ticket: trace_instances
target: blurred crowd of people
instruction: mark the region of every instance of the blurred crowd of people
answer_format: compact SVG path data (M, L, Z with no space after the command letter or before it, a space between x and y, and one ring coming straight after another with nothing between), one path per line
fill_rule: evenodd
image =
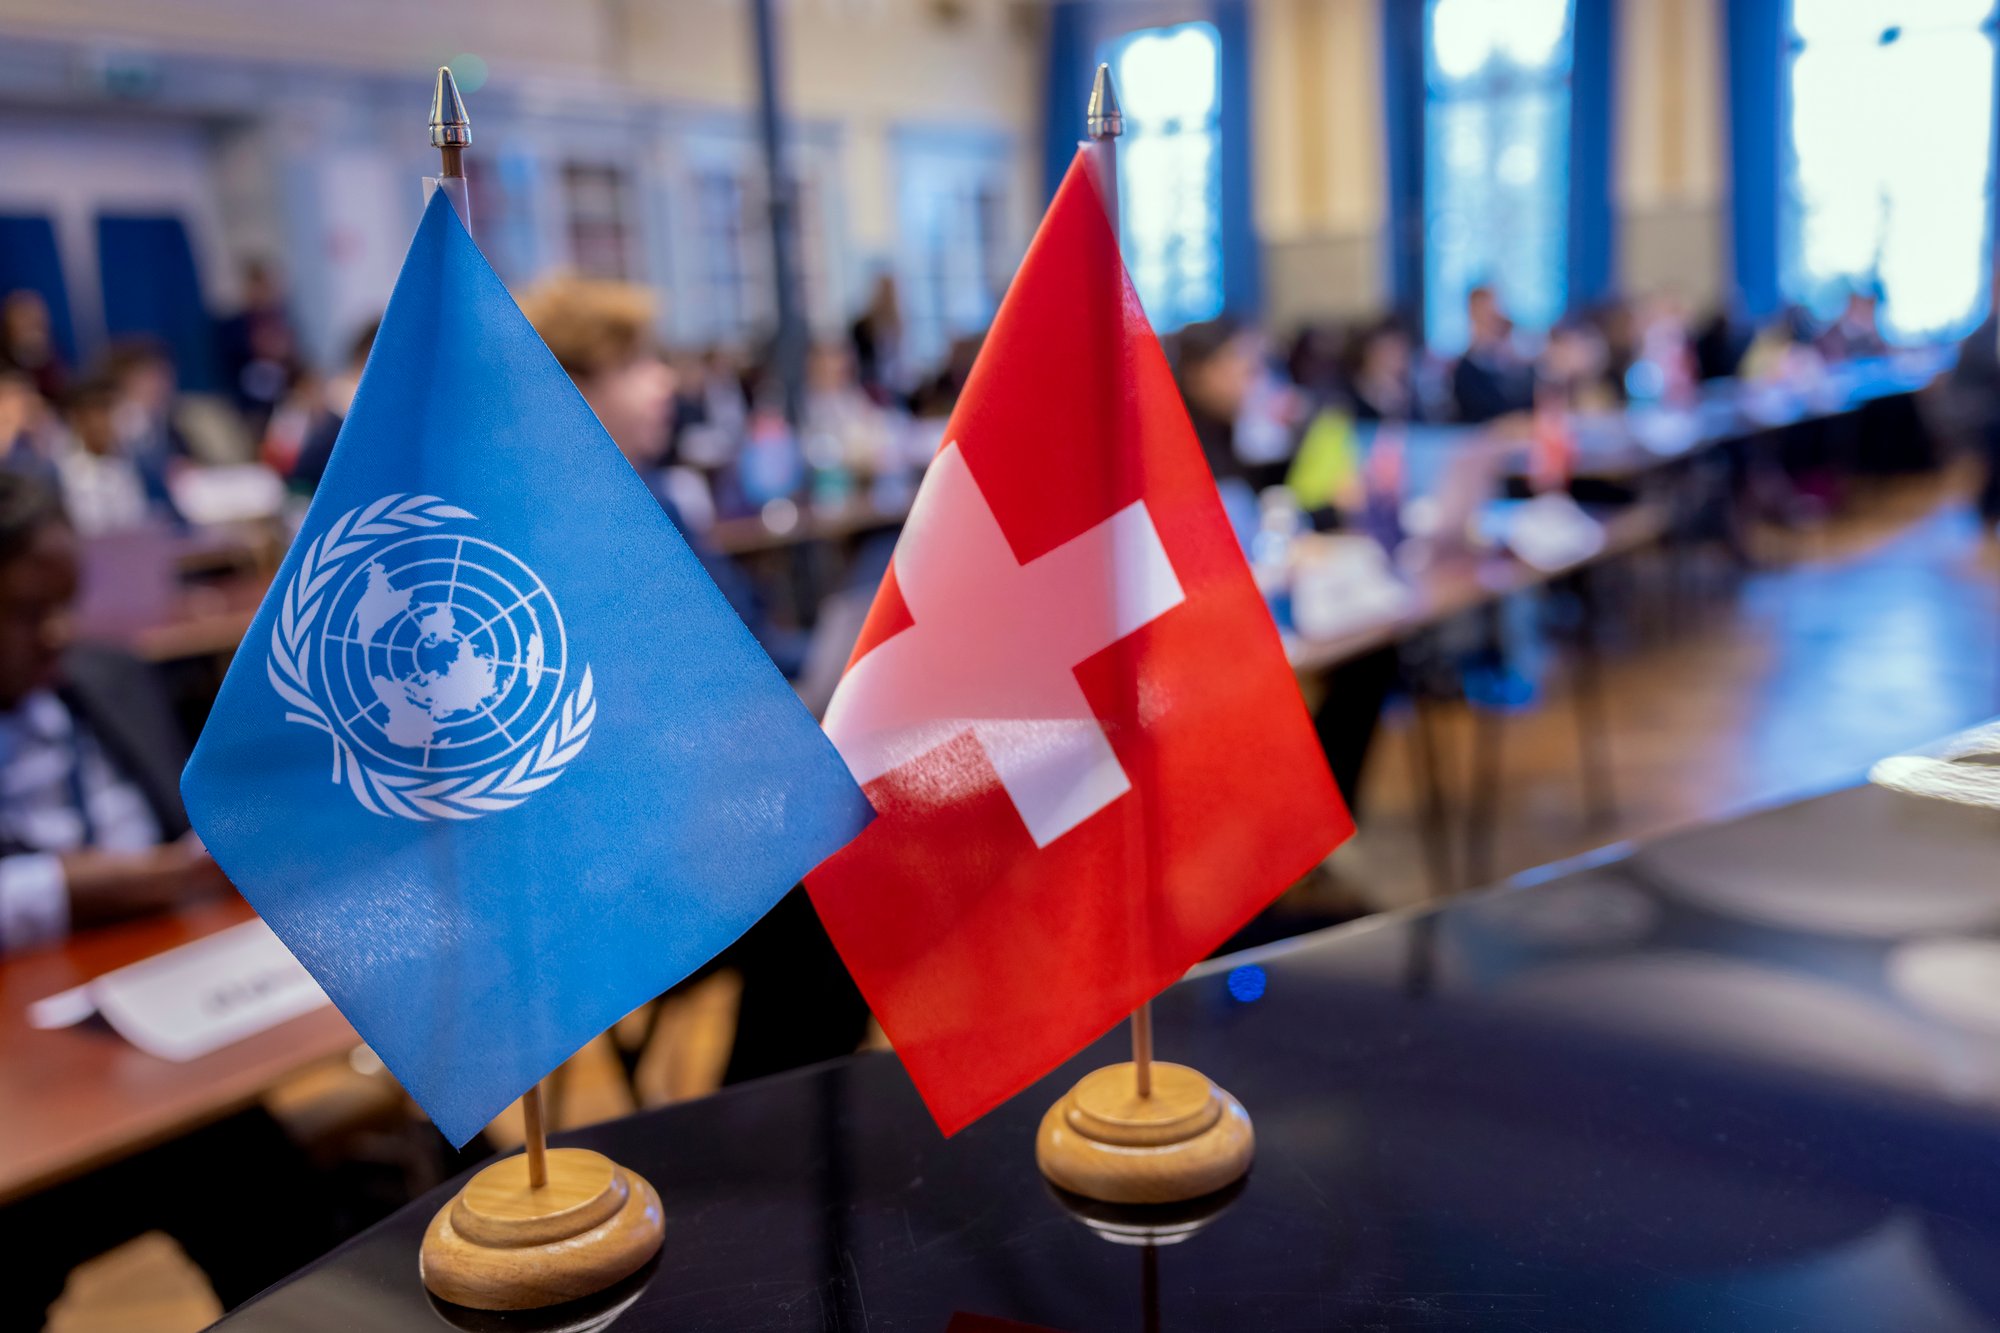
M1822 326L1797 308L1752 331L1723 311L1694 324L1684 303L1670 296L1601 305L1530 339L1510 319L1495 289L1480 285L1467 295L1470 342L1456 357L1432 354L1397 316L1364 320L1346 328L1308 323L1280 351L1261 330L1226 318L1189 326L1167 341L1204 452L1219 477L1276 482L1314 415L1332 408L1356 421L1492 423L1553 404L1582 413L1688 399L1698 381L1726 376L1797 381L1828 362L1885 351L1872 296L1856 292L1839 318ZM956 339L935 367L912 364L895 280L883 273L844 337L814 343L807 357L803 398L793 413L772 356L753 358L727 346L674 351L656 344L651 299L640 287L563 277L523 297L567 367L599 367L607 356L644 357L649 369L593 403L683 529L699 534L723 519L864 504L891 513L906 504L978 353L980 337ZM34 291L13 291L0 302L0 467L42 476L58 486L79 530L87 536L151 521L185 522L175 477L193 464L257 464L302 494L318 485L374 339L373 326L361 330L336 368L305 363L274 271L252 263L243 274L243 308L214 325L229 412L188 413L166 344L147 338L116 339L83 368L64 363L45 302Z
M1797 306L1755 330L1724 309L1696 322L1683 301L1672 295L1606 303L1560 321L1539 338L1525 335L1507 314L1495 289L1481 284L1467 293L1468 346L1453 357L1424 348L1407 322L1391 314L1341 327L1312 322L1278 350L1260 329L1226 318L1189 326L1169 341L1182 393L1211 466L1219 477L1241 477L1259 486L1277 481L1308 423L1322 410L1335 410L1358 422L1484 425L1527 417L1540 406L1580 413L1605 413L1636 404L1687 405L1703 381L1733 377L1800 384L1824 373L1827 364L1886 353L1872 294L1855 292L1838 318L1823 325Z

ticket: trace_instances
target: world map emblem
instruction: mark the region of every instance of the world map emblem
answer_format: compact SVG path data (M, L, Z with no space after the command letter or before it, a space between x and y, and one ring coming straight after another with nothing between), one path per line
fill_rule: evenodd
M415 819L470 819L512 808L556 780L584 748L595 719L594 684L589 664L575 664L555 595L525 562L475 531L476 516L435 496L394 494L344 513L308 545L281 601L266 669L292 720L326 733L333 744L332 778L374 814Z

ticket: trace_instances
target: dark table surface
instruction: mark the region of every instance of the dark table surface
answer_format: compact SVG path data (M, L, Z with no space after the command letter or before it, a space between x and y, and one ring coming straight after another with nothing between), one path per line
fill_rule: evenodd
M419 1234L450 1188L425 1198L238 1312L230 1333L476 1328L975 1330L1028 1326L1065 1330L1649 1330L2000 1330L2000 817L1859 787L1592 858L1426 913L1368 921L1210 965L1157 1003L1160 1055L1198 1066L1242 1098L1259 1132L1256 1166L1238 1193L1185 1226L1175 1244L1135 1246L1128 1216L1087 1225L1039 1180L1031 1152L1037 1118L1081 1072L1122 1056L1120 1033L950 1141L940 1138L892 1056L863 1056L567 1136L643 1172L664 1197L668 1240L656 1264L597 1304L530 1315L478 1315L433 1305L416 1275Z

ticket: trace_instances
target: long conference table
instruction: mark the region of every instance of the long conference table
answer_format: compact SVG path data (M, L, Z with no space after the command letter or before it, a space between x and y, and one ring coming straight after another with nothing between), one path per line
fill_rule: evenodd
M226 1333L463 1329L776 1330L1116 1330L1533 1329L1540 1333L1992 1330L2000 1327L2000 895L1993 891L2000 817L1857 786L1562 865L1438 908L1363 921L1205 965L1154 1004L1159 1056L1197 1066L1241 1098L1258 1131L1256 1165L1240 1187L1181 1209L1108 1209L1056 1194L1036 1174L1032 1143L1042 1111L1084 1071L1124 1056L1119 1031L949 1141L938 1134L892 1054L866 1054L559 1137L632 1166L661 1191L667 1242L657 1261L602 1297L535 1315L484 1316L436 1304L419 1283L416 1255L424 1226L457 1184L428 1195L224 1319Z

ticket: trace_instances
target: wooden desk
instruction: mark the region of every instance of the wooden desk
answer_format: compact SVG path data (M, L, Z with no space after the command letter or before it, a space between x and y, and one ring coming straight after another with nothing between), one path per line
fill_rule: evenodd
M193 1061L176 1063L145 1055L96 1020L65 1029L37 1030L26 1019L30 1004L110 971L250 919L254 913L238 899L79 934L60 946L0 962L0 1149L0 1205L239 1111L300 1069L350 1050L360 1040L334 1008L323 1008Z

